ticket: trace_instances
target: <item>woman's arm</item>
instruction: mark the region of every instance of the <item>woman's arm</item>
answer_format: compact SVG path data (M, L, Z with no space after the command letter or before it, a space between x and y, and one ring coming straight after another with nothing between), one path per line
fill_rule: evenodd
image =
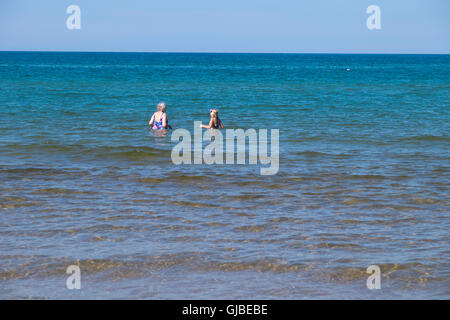
M224 126L221 120L219 118L218 122L219 120L219 125L221 129L224 129Z
M163 113L162 118L162 125L165 129L167 126L167 117L166 113Z
M154 122L154 114L153 114L150 121L149 120L149 125L152 126Z

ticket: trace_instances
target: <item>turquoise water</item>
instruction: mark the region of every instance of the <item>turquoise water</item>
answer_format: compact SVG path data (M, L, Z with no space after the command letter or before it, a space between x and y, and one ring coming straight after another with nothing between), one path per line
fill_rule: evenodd
M333 55L130 53L48 53L0 52L0 298L256 298L269 299L338 298L450 298L449 175L450 55ZM148 128L148 121L159 101L166 101L171 126L193 131L193 120L209 121L208 109L216 107L226 128L267 128L280 130L280 167L277 175L260 176L260 165L174 165L169 156L174 145L169 136L155 136ZM81 290L66 289L66 267L72 264L81 266ZM367 267L373 264L381 266L381 290L366 289Z

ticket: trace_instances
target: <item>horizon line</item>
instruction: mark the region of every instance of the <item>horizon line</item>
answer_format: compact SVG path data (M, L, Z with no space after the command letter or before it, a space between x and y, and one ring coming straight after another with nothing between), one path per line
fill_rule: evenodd
M0 52L23 52L46 53L167 53L174 54L172 53L187 54L287 54L311 54L350 55L450 55L450 53L413 53L391 52L238 52L240 51L232 52L206 51L114 51L104 50L96 51L66 50L0 50Z

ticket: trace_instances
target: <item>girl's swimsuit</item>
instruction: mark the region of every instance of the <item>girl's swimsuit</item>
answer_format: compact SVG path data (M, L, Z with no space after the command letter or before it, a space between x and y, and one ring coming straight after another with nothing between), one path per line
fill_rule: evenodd
M163 113L162 112L160 119L160 121L156 121L155 113L153 116L154 122L154 124L152 128L154 130L164 130L167 128L163 126L163 120L162 122L163 116L162 118Z
M212 127L212 128L217 129L219 129L220 125L219 126L219 121L218 118L215 125L213 120Z

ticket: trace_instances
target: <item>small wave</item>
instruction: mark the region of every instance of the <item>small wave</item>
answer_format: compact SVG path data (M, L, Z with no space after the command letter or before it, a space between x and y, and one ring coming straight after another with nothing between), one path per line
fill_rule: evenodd
M310 151L304 151L300 152L297 152L296 155L300 156L313 157L328 156L329 154L324 153L320 152Z
M374 174L339 174L331 173L329 174L321 174L310 176L305 176L289 177L288 179L292 181L306 181L327 180L331 179L336 180L395 180L408 179L412 177L404 175L396 176L390 176Z
M147 158L154 158L165 157L170 160L170 150L166 150L159 148L155 148L147 146L123 146L111 147L107 146L89 147L79 144L61 144L51 142L47 143L23 145L15 144L6 145L5 147L8 151L31 152L29 151L36 152L61 153L65 154L82 155L92 155L101 158L113 157L117 159L140 160Z
M297 156L314 157L326 157L345 158L349 157L352 155L344 154L334 154L326 153L315 151L303 151L301 152L297 152L296 154Z
M0 270L0 280L46 278L52 276L59 276L65 273L67 266L73 264L78 265L84 274L96 274L103 273L104 277L111 279L122 279L140 277L147 275L155 270L165 270L172 269L176 267L186 270L197 271L218 271L227 272L250 271L267 272L276 273L295 272L308 269L308 266L297 264L291 264L278 259L271 259L265 258L249 261L229 261L211 260L208 254L198 253L179 253L175 254L171 254L152 256L133 256L131 261L129 257L121 257L105 259L84 259L76 261L72 261L66 258L54 258L32 257L24 263ZM103 241L104 239L98 238L96 239L92 238L91 241Z
M154 151L147 151L140 149L136 149L134 150L124 151L107 153L105 154L99 154L99 157L107 157L120 158L132 160L139 160L149 158L156 158L161 157L161 153L159 150L158 152Z
M93 92L66 92L66 91L62 93L61 96L62 97L76 98L80 96L94 96L97 94Z
M431 266L416 262L410 262L412 263L398 264L378 264L381 270L382 278L388 278L397 279L407 284L412 281L417 284L418 282L439 281L443 281L446 277L432 276L431 272L435 269ZM336 267L327 272L322 272L319 276L326 279L329 282L333 282L346 283L356 281L354 280L366 279L368 275L365 268L349 267Z
M97 101L99 100L92 102L85 104L84 103L84 107L89 107L106 106L110 106L114 105L113 103L104 101Z
M135 147L131 146L122 146L118 147L108 147L90 148L85 150L80 154L93 155L100 158L111 158L129 160L139 160L161 158L165 158L170 159L170 150L164 150L156 148L145 146L139 146Z
M438 141L446 142L450 142L450 137L445 136L425 135L417 135L419 136L414 136L403 138L402 137L401 141L412 141L410 142L419 141L426 141L433 142L433 141L440 142Z
M0 203L0 209L6 209L4 210L19 208L23 208L27 207L38 206L43 204L43 202L37 201L30 201L26 202L17 202L7 203L9 202L4 203ZM0 201L4 202L1 199L0 200Z
M4 168L0 168L0 174L4 173L5 174L17 175L21 176L23 175L27 176L42 175L48 176L64 174L68 171L63 169L40 168L35 167L23 168L14 168L2 167Z
M42 189L38 189L33 191L32 194L63 194L70 195L68 194L76 195L74 194L99 195L103 193L90 191L72 189L58 188L44 188Z
M381 220L377 219L372 221L368 221L367 224L372 225L392 225L409 223L410 224L415 224L420 221L419 220L415 218L411 218L395 219L390 218L387 220Z
M441 204L439 203L445 204L447 201L439 199L427 198L414 198L412 199L411 199L414 203L422 205L427 204L425 205L437 204Z
M210 203L192 202L188 201L173 201L167 200L166 203L183 207L187 207L204 208L215 208L219 207L219 205Z
M345 179L354 180L360 179L373 180L379 180L390 179L390 177L382 175L378 175L372 174L374 175L368 174L364 174L360 175L357 174L353 175L347 175L337 176L336 179L341 180L347 180Z
M248 193L250 194L246 194L231 196L227 196L228 199L236 201L245 201L258 199L262 199L266 196L263 194L258 194L256 193L252 194Z
M136 179L137 182L146 183L150 183L152 184L165 182L186 183L194 183L198 182L199 183L215 181L215 178L205 175L192 175L184 174L178 171L175 171L168 174L163 177L148 177L140 178ZM217 178L220 175L216 175Z
M278 258L262 258L242 260L238 259L219 259L208 252L182 252L169 254L148 256L149 255L115 256L109 258L72 260L68 258L50 258L43 256L37 256L27 257L2 255L0 259L6 263L0 270L0 281L15 279L47 279L51 277L60 278L66 271L68 265L78 265L85 275L95 275L101 279L114 280L143 278L153 275L155 271L194 272L261 272L274 274L293 273L302 273L314 279L328 283L364 283L368 276L366 267L344 266L356 263L351 260L338 259L329 263L334 266L330 268L312 263L294 263ZM390 279L398 282L397 284L405 287L427 282L447 282L446 274L440 275L435 272L445 266L434 265L415 262L396 264L389 263L379 264L383 279ZM181 241L199 241L194 237L189 237L175 239ZM105 241L105 239L92 237L90 241Z
M257 233L272 229L277 229L277 227L275 225L271 224L266 224L262 225L254 225L235 227L233 230L241 232L246 232Z
M314 136L310 137L304 136L306 137L303 137L295 139L287 139L282 141L287 142L291 142L296 143L308 141L320 141L324 139L325 138L318 136Z
M367 249L356 244L350 243L338 243L322 242L324 243L320 243L314 246L311 247L316 248L320 248L339 249L345 249L353 251L363 251Z

